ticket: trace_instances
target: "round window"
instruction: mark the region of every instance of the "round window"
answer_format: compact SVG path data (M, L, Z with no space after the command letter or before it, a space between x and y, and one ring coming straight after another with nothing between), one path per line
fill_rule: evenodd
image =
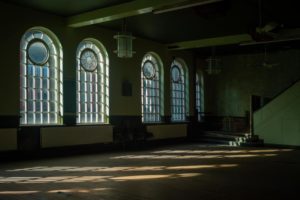
M80 60L82 66L85 70L90 71L94 71L97 67L98 63L97 62L97 57L95 53L92 49L87 49L85 50L81 53Z
M145 62L143 66L143 72L144 76L148 79L151 79L155 77L155 68L153 62L152 62L148 60L148 61Z
M40 41L36 41L31 43L28 49L28 56L31 61L35 64L42 65L46 63L47 62L49 57L49 53L48 49L44 43Z
M179 67L177 65L173 65L171 73L172 78L173 82L180 82L181 79L180 78L181 75Z

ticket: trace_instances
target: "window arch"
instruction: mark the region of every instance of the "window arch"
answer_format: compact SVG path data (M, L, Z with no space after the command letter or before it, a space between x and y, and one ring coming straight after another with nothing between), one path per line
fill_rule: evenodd
M41 27L34 27L25 32L21 40L20 47L20 115L21 117L20 124L25 125L48 124L62 124L63 108L63 92L62 83L63 79L62 58L62 47L57 37L48 29Z
M188 75L186 66L183 60L179 59L175 59L172 63L171 68L171 120L174 121L185 121L189 109L188 104L189 99L188 98Z
M109 72L108 65L109 67L108 55L106 50L104 46L97 40L90 38L82 41L78 46L76 55L77 69L77 123L89 123L93 124L98 123L109 123Z
M203 114L204 110L204 84L203 77L202 73L196 73L196 103L197 117L198 121L201 121L202 119Z
M144 57L142 61L141 68L141 91L142 113L142 122L161 122L161 116L163 113L163 74L162 63L158 55L152 52L151 53L147 53Z

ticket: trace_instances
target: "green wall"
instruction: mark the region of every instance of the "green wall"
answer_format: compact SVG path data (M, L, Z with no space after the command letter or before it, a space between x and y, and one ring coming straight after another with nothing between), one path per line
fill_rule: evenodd
M169 52L164 45L151 41L139 38L135 39L133 43L133 49L137 52L131 59L119 59L113 51L117 48L116 41L113 37L116 33L109 30L104 29L99 26L90 26L76 29L68 28L65 24L65 19L61 17L7 4L0 2L0 16L3 21L0 41L2 45L0 57L1 61L0 74L1 74L0 85L1 100L0 109L0 115L19 115L19 46L22 35L30 28L36 26L42 26L51 30L59 39L63 48L64 89L65 93L64 98L65 112L75 112L75 100L71 93L75 94L75 89L76 65L75 58L77 45L85 38L94 38L100 41L106 48L109 55L110 85L110 115L141 115L140 96L140 65L143 57L147 52L152 51L159 55L164 65L165 93L165 115L170 115L169 88L170 90L170 66L173 56L178 56L185 60L189 68L190 77L192 77L194 66L193 54L187 51L175 52ZM121 88L123 80L129 80L132 84L132 89L133 95L128 97L121 95ZM190 87L190 101L192 106L190 106L190 115L192 115L194 102L193 93L193 87Z
M249 111L250 103L250 96L255 95L272 98L292 83L300 78L300 51L298 50L287 49L271 52L267 52L267 57L270 63L277 63L271 68L263 67L262 63L264 59L263 47L257 47L258 53L250 54L241 54L222 56L220 58L222 70L220 74L214 75L207 75L205 72L205 111L217 116L245 116L246 111ZM205 62L200 62L201 67L205 66Z
M256 112L255 111L253 119L254 121L254 133L264 140L265 143L270 144L289 145L296 146L300 146L300 105L299 101L300 97L300 81L294 85L279 96L264 107Z

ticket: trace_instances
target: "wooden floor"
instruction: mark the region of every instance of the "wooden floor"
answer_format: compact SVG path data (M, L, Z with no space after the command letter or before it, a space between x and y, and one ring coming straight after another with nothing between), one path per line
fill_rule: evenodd
M237 148L221 146L194 144L186 145L167 146L145 151L134 151L63 157L40 160L0 163L0 200L75 200L79 199L90 200L188 200L192 199L203 200L225 200L288 199L299 199L300 183L300 150L265 148Z

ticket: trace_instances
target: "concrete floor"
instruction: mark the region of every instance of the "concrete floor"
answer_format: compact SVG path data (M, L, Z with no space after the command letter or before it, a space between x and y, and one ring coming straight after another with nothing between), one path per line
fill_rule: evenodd
M179 200L185 199L214 200L281 199L299 199L300 181L300 150L268 148L237 148L221 146L194 144L185 145L167 146L145 151L95 154L55 158L39 160L4 163L0 163L0 200L75 200L79 199L92 200Z

